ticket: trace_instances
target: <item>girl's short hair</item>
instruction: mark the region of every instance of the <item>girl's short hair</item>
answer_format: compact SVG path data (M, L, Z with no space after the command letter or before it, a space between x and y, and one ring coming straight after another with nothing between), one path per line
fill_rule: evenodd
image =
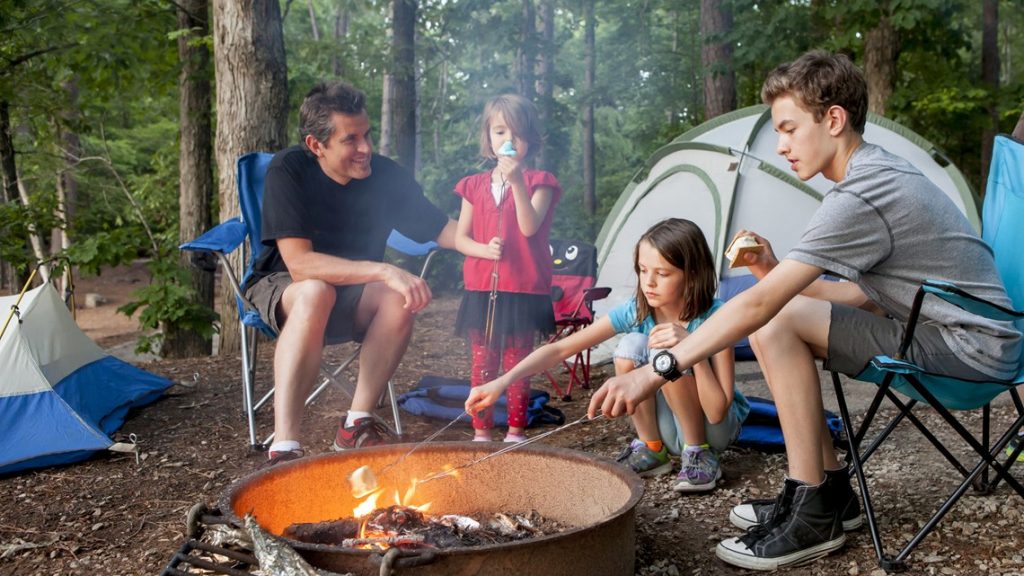
M539 117L535 107L531 101L517 94L502 94L491 99L486 103L481 119L480 144L480 154L483 158L495 160L496 156L492 150L489 133L491 120L496 113L500 113L515 136L525 141L528 145L527 157L531 157L541 149L543 142L539 124Z
M816 50L804 54L794 61L779 66L769 73L761 89L761 99L769 105L781 96L790 95L820 123L830 106L837 105L848 111L850 126L859 134L864 134L868 108L867 85L865 76L845 54L832 54L824 51Z
M714 260L701 229L691 221L678 218L669 218L656 223L642 235L634 250L634 268L638 278L636 294L637 311L636 316L638 324L653 312L647 301L640 282L639 248L640 242L647 242L658 251L665 260L684 273L684 286L681 296L684 301L684 305L678 320L688 321L703 313L711 307L717 287L717 281Z

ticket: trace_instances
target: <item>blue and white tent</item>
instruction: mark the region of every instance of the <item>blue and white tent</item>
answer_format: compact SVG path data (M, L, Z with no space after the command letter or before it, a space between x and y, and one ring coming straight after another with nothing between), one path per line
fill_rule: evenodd
M17 316L11 319L0 341L0 474L79 461L88 458L93 452L111 447L113 443L109 435L122 426L128 410L153 402L172 384L169 380L149 373L108 355L80 330L52 285L47 283L26 293L17 307ZM0 297L0 310L6 315L18 300L17 296Z

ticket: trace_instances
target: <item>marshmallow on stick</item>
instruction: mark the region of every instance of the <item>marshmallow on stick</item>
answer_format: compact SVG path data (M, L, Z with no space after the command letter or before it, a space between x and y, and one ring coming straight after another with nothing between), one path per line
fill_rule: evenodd
M378 481L374 473L369 467L364 465L358 468L351 473L348 479L353 497L360 498L370 494L378 489Z
M763 245L757 243L756 239L751 236L738 236L731 244L727 250L725 255L730 261L730 268L743 267L747 265L741 257L748 253L758 253L765 249Z

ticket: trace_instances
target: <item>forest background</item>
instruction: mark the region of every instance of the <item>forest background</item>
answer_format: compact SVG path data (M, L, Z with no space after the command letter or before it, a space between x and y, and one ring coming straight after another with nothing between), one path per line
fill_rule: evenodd
M453 184L483 167L477 155L478 115L489 96L516 91L536 102L547 141L537 166L555 172L566 192L556 214L556 236L592 240L618 195L653 151L700 122L759 101L760 85L768 70L813 48L845 52L867 72L871 111L898 121L933 142L960 168L976 191L982 191L994 134L1021 129L1024 115L1024 4L1019 0L279 0L0 0L0 292L17 292L39 262L41 275L67 284L66 267L86 274L145 257L153 278L122 311L137 316L146 335L139 343L172 358L209 354L211 336L220 331L220 352L236 351L238 338L235 317L233 297L219 298L225 308L214 310L214 275L178 253L177 244L238 213L233 163L244 152L277 150L297 142L297 108L304 95L317 82L344 79L367 92L377 150L413 170L431 200L455 218L459 206ZM452 255L433 268L434 290L458 288L460 259Z

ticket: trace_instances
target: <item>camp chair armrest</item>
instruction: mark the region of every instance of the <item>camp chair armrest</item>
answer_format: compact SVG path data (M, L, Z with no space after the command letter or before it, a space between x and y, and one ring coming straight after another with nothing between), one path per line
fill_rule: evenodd
M591 302L603 299L609 296L612 289L609 287L592 287L584 290L584 301Z
M973 314L996 320L1013 321L1024 317L1024 312L1019 312L993 303L975 296L952 283L934 280L925 280L922 284L922 289L927 293L932 294Z
M1024 313L1003 307L973 295L950 282L926 279L922 283L915 296L907 322L906 329L897 357L902 359L910 348L925 296L931 294L959 307L970 313L991 319L1012 321L1017 319L1024 318Z
M871 359L870 364L876 369L882 372L888 372L902 374L922 373L925 371L922 368L911 362L904 360L898 360L886 355L878 355Z
M225 255L234 251L244 240L246 236L246 228L240 217L236 217L221 223L207 231L197 238L189 242L184 243L179 246L179 250L218 252Z

